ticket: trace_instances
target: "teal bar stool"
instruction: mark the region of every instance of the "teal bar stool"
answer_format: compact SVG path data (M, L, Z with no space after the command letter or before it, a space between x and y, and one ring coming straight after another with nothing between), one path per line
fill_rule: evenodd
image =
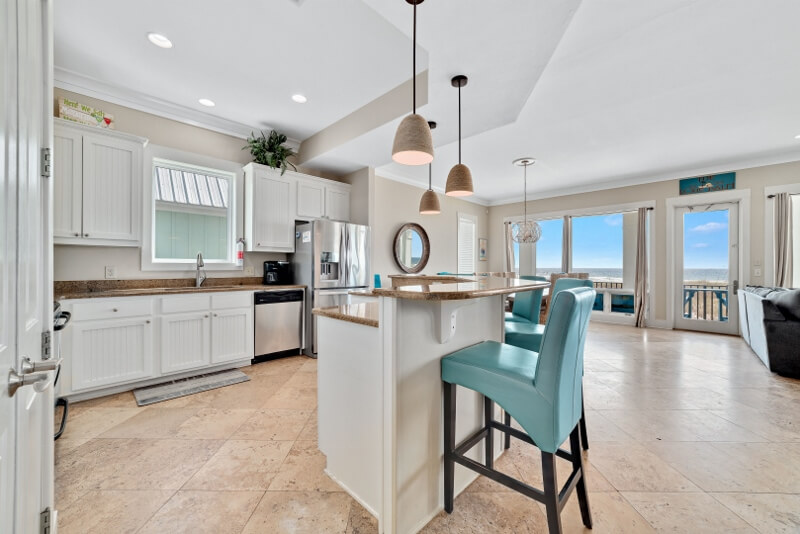
M543 293L543 289L528 291L516 293L513 306L511 312L505 312L505 322L532 324L538 323ZM520 279L540 281L547 281L547 278L538 276L519 276Z
M581 386L583 363L583 349L595 293L593 289L577 288L559 292L554 299L539 353L493 341L486 341L453 353L442 359L441 366L444 394L444 505L447 512L452 514L454 501L454 468L457 463L525 495L545 504L550 534L561 533L560 512L572 492L576 490L584 526L591 528L592 524L584 473L578 424L582 409ZM493 469L493 428L540 448L541 452L544 489L538 489ZM485 426L459 444L455 444L456 404L456 386L462 386L484 394ZM523 432L492 419L495 401L523 427ZM561 489L557 482L555 456L572 462L572 471ZM464 456L481 440L485 441L485 465ZM570 452L559 449L559 445L569 436Z
M505 321L505 343L526 349L535 352L539 351L546 326L541 324L512 322ZM593 282L587 279L559 278L552 287L551 304L560 291L581 287L593 288ZM583 448L588 451L589 445L584 411L582 407L582 413L580 421L580 426ZM510 436L506 435L505 448L510 448ZM510 426L510 416L506 412L505 423Z

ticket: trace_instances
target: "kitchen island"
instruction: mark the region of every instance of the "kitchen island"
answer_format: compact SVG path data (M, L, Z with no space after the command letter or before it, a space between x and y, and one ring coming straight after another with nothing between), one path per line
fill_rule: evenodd
M441 358L452 352L485 340L503 341L504 298L507 294L549 287L547 282L486 276L454 278L425 276L415 285L406 282L403 286L373 290L379 302L314 311L318 318L319 448L327 457L327 473L378 519L380 533L416 533L443 509ZM459 388L459 408L456 440L460 441L482 426L483 404L481 395ZM461 493L478 475L457 465L455 483L456 494ZM471 458L483 462L483 447L474 447ZM502 453L502 439L495 439L495 457Z

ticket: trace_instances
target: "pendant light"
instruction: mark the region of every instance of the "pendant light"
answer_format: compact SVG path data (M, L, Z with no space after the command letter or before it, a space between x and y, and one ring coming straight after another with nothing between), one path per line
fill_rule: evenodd
M392 152L392 158L395 162L406 165L422 165L430 163L433 159L434 153L431 132L425 119L416 113L416 7L425 0L405 0L413 6L413 26L412 95L412 113L402 120L395 134Z
M429 186L421 198L419 208L419 213L423 215L428 215L439 214L441 211L438 196L432 189L432 163L428 163L429 171ZM436 122L430 121L428 123L430 130L436 129Z
M523 244L532 244L537 242L541 236L541 226L535 221L527 219L527 167L534 164L537 161L533 158L521 158L513 161L513 165L524 167L524 218L522 222L512 226L512 237L513 241Z
M458 105L459 109L458 116L458 147L459 161L449 172L446 184L445 195L458 197L465 196L473 195L473 183L470 169L465 165L461 163L461 88L467 85L468 79L465 75L457 75L451 79L452 86L458 88Z

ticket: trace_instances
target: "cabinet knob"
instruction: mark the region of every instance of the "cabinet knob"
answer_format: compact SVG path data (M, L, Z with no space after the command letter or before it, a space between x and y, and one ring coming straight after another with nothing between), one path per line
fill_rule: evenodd
M214 317L218 317L218 314L216 313L213 314Z
M257 246L261 246L261 245L260 241L258 244L257 242Z
M74 233L75 238L76 237L80 237L80 233Z
M203 316L206 318L207 318L210 316L207 314Z
M89 237L89 235L90 234L86 233L85 232L84 237Z
M146 322L145 320L146 324L150 324L151 322L151 320L146 320Z
M112 311L114 312L118 312L118 308L113 308Z

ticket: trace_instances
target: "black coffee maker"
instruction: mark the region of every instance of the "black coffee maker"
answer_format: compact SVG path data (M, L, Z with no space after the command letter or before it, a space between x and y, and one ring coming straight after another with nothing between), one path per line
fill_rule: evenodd
M264 268L263 285L289 285L293 284L293 277L291 263L286 261L264 261Z

